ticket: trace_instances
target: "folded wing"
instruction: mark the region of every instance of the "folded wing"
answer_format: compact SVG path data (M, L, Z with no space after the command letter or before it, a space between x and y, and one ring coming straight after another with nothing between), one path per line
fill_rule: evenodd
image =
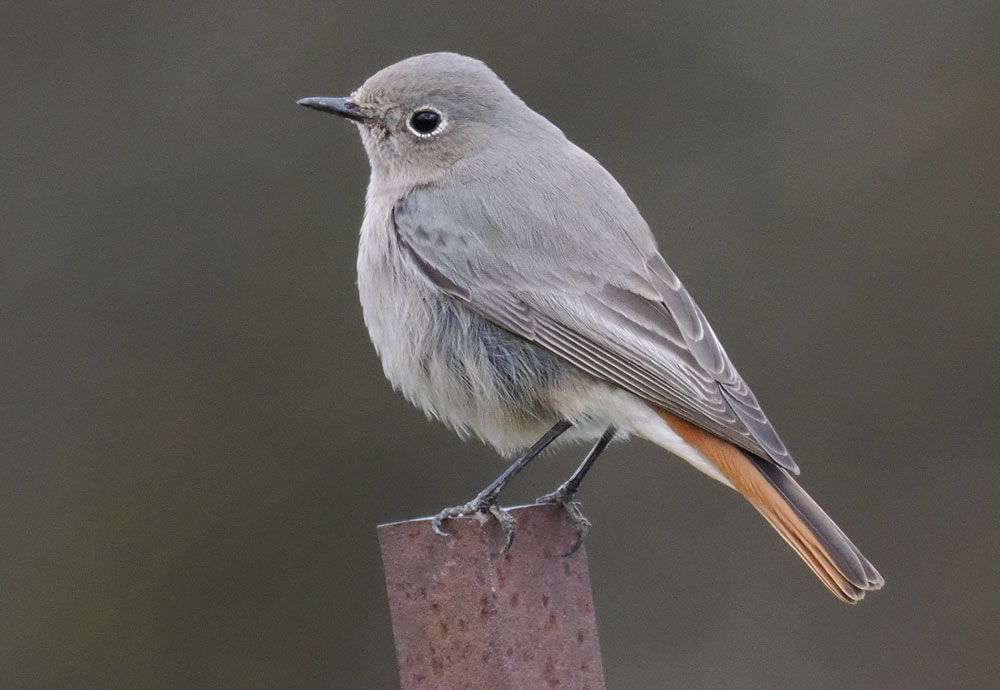
M609 229L600 242L586 242L563 229L540 227L530 238L510 236L486 210L457 209L430 189L416 190L396 204L393 215L397 242L429 281L444 293L460 300L498 326L551 351L588 373L618 386L787 470L798 472L796 464L764 414L756 398L736 370L698 306L653 246L642 247L626 234ZM526 217L513 222L545 224L545 219Z

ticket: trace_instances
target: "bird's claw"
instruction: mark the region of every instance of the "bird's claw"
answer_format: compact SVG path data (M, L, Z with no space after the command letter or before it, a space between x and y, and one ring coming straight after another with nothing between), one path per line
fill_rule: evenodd
M434 516L431 521L432 530L439 536L451 536L448 532L442 529L441 524L443 520L453 516L448 513L447 509Z
M505 536L505 545L500 554L506 553L512 546L516 531L516 521L507 510L497 504L495 498L491 500L486 497L478 497L465 504L444 509L431 519L431 526L433 531L440 536L449 536L451 534L442 528L442 522L446 519L478 515L491 515L497 520Z
M583 514L579 502L572 500L574 495L561 487L554 492L542 496L536 499L536 504L544 504L548 503L561 505L565 511L576 532L577 538L570 550L562 555L567 558L577 552L582 545L592 526L590 522Z
M576 531L577 535L576 541L569 551L562 555L568 557L577 552L582 545L592 526L590 522L583 514L579 503L575 501L568 501L562 503Z
M489 511L492 516L497 520L505 536L505 547L501 550L501 554L505 554L511 547L514 541L516 530L516 521L507 510L495 503L490 506Z

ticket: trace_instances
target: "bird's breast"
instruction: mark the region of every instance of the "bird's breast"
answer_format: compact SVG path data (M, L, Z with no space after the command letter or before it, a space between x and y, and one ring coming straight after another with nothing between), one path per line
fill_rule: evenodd
M391 221L391 204L369 203L361 234L358 258L358 286L365 322L389 383L430 416L436 417L463 434L473 433L505 452L527 445L559 418L552 404L553 389L580 374L566 362L492 324L461 302L442 293L425 278L405 248L400 245Z

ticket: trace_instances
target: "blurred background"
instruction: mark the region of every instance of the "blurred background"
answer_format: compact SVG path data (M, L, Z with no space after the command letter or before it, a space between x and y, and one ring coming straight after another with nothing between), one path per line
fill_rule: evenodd
M394 688L398 682L375 531L377 523L426 515L471 497L504 465L478 442L463 443L391 392L368 341L356 296L355 252L369 167L353 126L294 105L304 95L346 95L379 68L413 54L446 49L482 57L528 102L604 163L629 191L799 462L803 482L882 570L888 587L853 609L834 600L747 503L642 440L615 446L597 466L580 495L594 527L588 549L609 688L993 688L1000 673L1000 521L995 510L999 479L1000 3L680 1L627 4L474 3L4 3L0 48L0 687L21 690L61 688ZM515 483L505 501L516 504L550 490L576 466L583 448L551 454Z

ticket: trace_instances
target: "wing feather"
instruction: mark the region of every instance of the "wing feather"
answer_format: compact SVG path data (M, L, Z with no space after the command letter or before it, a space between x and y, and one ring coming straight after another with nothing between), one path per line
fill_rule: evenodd
M658 405L681 418L796 473L797 466L766 417L754 395L738 373L700 309L655 248L640 248L635 242L621 241L616 252L603 256L594 247L568 242L566 247L515 247L489 214L477 217L466 208L460 213L423 188L399 200L392 212L397 241L423 275L443 293L462 301L496 325L557 354L584 371ZM594 272L582 271L581 266L595 266ZM518 256L521 261L505 260L504 256ZM476 237L475 247L470 247L469 235Z

